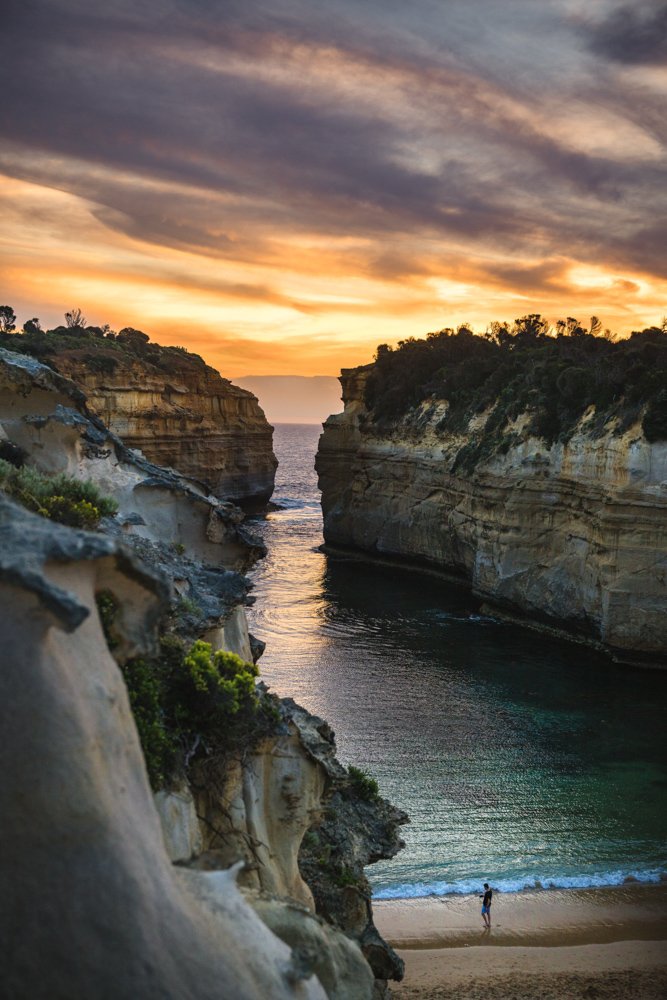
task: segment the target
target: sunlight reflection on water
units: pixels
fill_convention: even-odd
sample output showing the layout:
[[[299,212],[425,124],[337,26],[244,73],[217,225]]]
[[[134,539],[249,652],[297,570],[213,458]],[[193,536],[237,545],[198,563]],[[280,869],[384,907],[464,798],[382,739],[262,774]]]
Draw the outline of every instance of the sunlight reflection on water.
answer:
[[[486,879],[511,886],[547,880],[614,881],[622,871],[646,877],[666,867],[664,796],[667,780],[663,709],[665,676],[624,670],[585,650],[496,622],[480,613],[469,595],[436,580],[381,566],[328,560],[321,552],[321,513],[312,464],[319,428],[278,424],[275,440],[280,463],[275,501],[283,507],[252,524],[267,542],[269,555],[253,574],[257,602],[250,614],[252,631],[268,645],[260,664],[263,677],[278,694],[289,695],[334,725],[341,760],[362,766],[379,779],[383,793],[412,816],[404,832],[408,846],[396,859],[369,868],[372,883],[381,890],[441,884],[451,890]]]

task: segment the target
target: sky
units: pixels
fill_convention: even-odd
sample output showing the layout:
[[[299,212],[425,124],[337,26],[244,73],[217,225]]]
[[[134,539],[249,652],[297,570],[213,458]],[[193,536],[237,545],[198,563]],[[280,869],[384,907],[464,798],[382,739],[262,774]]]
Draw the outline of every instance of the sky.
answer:
[[[14,306],[20,322],[37,315],[45,326],[57,325],[66,309],[81,307],[90,323],[139,327],[159,343],[184,345],[230,376],[279,374],[328,375],[371,360],[376,346],[466,322],[482,332],[488,323],[539,311],[550,318],[595,316],[619,334],[660,322],[667,311],[667,3],[660,0],[234,0],[5,0],[2,6],[3,76],[0,120],[0,302]]]
[[[343,411],[341,384],[338,379],[331,376],[267,375],[241,377],[236,379],[236,383],[252,392],[259,400],[262,408],[270,423],[323,423],[329,415]]]

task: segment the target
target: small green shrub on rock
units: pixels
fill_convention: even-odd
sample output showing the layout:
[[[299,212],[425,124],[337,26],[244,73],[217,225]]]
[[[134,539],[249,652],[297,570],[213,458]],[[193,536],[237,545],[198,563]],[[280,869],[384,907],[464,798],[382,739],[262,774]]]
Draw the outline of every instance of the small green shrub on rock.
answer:
[[[368,775],[362,770],[350,764],[348,771],[351,789],[355,796],[366,801],[376,801],[379,797],[379,789],[378,782],[373,778]]]
[[[156,790],[168,785],[179,774],[188,774],[194,766],[223,759],[245,751],[274,730],[280,716],[274,697],[257,689],[255,685],[258,667],[227,651],[213,651],[209,643],[198,639],[188,650],[180,639],[172,635],[164,635],[160,641],[160,655],[152,659],[136,658],[121,665],[152,788]],[[111,591],[101,591],[95,596],[101,622],[110,651],[117,647],[114,625],[119,605]]]
[[[180,728],[194,734],[211,735],[228,726],[232,718],[240,714],[253,714],[257,706],[257,696],[255,690],[255,679],[258,674],[257,666],[245,661],[235,654],[220,650],[213,653],[210,644],[198,639],[183,658],[181,668],[173,673],[171,694],[174,700],[174,716]]]
[[[101,517],[113,515],[118,509],[114,500],[101,494],[98,488],[90,481],[81,481],[63,474],[49,476],[27,466],[18,467],[0,458],[0,488],[28,509],[57,522],[78,528],[93,529],[97,526]]]
[[[642,428],[646,439],[650,442],[662,441],[667,440],[667,389],[662,389],[647,406],[642,423]]]
[[[175,734],[170,728],[164,705],[165,701],[165,679],[162,673],[151,661],[139,657],[123,664],[122,671],[145,760],[151,784],[154,790],[158,790],[165,785],[174,769],[178,751],[178,744],[175,738]]]

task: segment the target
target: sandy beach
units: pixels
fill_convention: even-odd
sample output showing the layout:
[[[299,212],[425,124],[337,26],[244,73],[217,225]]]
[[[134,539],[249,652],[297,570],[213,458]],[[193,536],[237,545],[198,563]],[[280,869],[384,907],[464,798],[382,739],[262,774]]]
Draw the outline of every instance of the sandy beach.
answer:
[[[582,1000],[662,1000],[667,994],[667,885],[630,885],[603,889],[534,891],[494,896],[491,931],[483,930],[477,896],[459,896],[374,902],[375,921],[381,933],[393,944],[407,965],[404,982],[392,985],[392,995],[407,1000],[450,1000],[544,1000]]]

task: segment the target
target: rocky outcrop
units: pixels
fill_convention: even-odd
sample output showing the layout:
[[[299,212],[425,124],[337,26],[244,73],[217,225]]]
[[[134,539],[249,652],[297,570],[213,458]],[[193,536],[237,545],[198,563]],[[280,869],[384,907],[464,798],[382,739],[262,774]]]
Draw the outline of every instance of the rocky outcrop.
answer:
[[[189,851],[190,863],[197,868],[226,867],[242,859],[247,863],[239,883],[262,894],[296,901],[358,943],[377,980],[402,979],[404,965],[374,927],[371,903],[371,890],[363,870],[368,864],[393,857],[404,845],[398,833],[408,816],[377,796],[364,798],[337,759],[333,732],[325,721],[311,714],[290,699],[281,699],[277,733],[228,764],[216,781],[203,770],[193,775],[194,811],[200,818],[203,844]]]
[[[461,434],[441,432],[447,402],[428,399],[391,424],[374,423],[364,404],[364,384],[372,366],[342,371],[344,413],[330,417],[324,425],[317,460],[327,545],[353,548],[384,557],[405,559],[444,571],[467,585],[479,599],[511,616],[595,644],[621,661],[664,664],[667,652],[667,442],[648,443],[637,420],[624,430],[614,423],[592,432],[593,410],[586,412],[567,441],[549,445],[527,432],[527,418],[518,416],[507,439],[509,446],[479,460],[471,471],[459,458],[471,436],[483,426],[488,413],[475,415]]]
[[[0,786],[2,816],[0,873],[2,897],[3,992],[17,1000],[61,997],[130,1000],[237,997],[255,1000],[259,997],[323,999],[327,994],[302,959],[269,930],[235,888],[235,872],[193,873],[184,881],[167,857],[125,688],[118,667],[108,652],[95,604],[95,591],[111,586],[122,602],[129,648],[143,652],[154,637],[163,586],[114,540],[54,525],[0,498],[0,593],[3,609],[3,668],[0,674],[3,780]]]
[[[263,550],[245,530],[238,509],[211,497],[177,473],[157,467],[131,451],[90,412],[80,388],[34,359],[0,350],[0,446],[3,454],[45,473],[64,473],[93,482],[118,502],[118,513],[101,521],[99,533],[73,530],[19,508],[0,491],[0,585],[3,601],[2,645],[6,659],[0,682],[5,780],[0,795],[3,816],[1,878],[7,925],[0,927],[9,952],[2,966],[7,994],[17,998],[86,997],[285,997],[369,1000],[376,989],[365,943],[373,933],[371,913],[357,928],[316,915],[313,893],[298,866],[305,831],[318,823],[346,773],[336,759],[331,730],[292,702],[275,702],[274,728],[218,759],[205,752],[170,786],[152,794],[119,663],[159,654],[158,633],[187,644],[200,638],[249,660],[262,646],[248,633],[244,610],[250,586],[241,573]],[[374,811],[388,852],[400,847],[395,828],[403,820],[386,805]],[[96,597],[110,593],[117,604],[112,625],[102,624]],[[375,931],[375,946],[390,952]]]
[[[161,466],[172,467],[187,477],[200,481],[215,497],[240,503],[265,503],[272,494],[277,461],[272,451],[272,431],[257,400],[251,392],[234,385],[195,355],[173,349],[160,349],[160,355],[152,360],[112,349],[112,343],[108,348],[100,347],[59,352],[55,359],[59,371],[74,380],[86,393],[89,405],[129,448],[138,449],[151,461]]]

